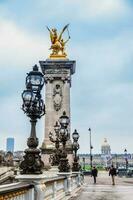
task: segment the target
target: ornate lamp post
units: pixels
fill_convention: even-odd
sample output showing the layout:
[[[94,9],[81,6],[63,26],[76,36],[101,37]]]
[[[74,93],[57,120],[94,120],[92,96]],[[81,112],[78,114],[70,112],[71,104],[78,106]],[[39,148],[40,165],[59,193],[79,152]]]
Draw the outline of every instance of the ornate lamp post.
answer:
[[[91,128],[88,129],[88,130],[90,134],[90,165],[92,169],[92,150],[93,148],[91,142]]]
[[[30,119],[31,125],[31,131],[30,136],[27,141],[27,144],[29,148],[25,150],[24,160],[20,163],[21,174],[40,174],[42,173],[43,163],[41,160],[40,151],[41,150],[37,149],[38,143],[38,139],[36,136],[36,127],[37,119],[42,117],[45,113],[45,106],[41,97],[41,90],[44,84],[44,80],[43,75],[42,73],[38,71],[38,68],[36,64],[33,68],[33,71],[29,72],[26,78],[26,90],[23,91],[22,96],[23,102],[22,109]]]
[[[66,112],[64,111],[62,116],[59,119],[60,126],[59,137],[60,141],[62,144],[62,149],[60,161],[59,165],[58,169],[59,167],[59,172],[69,172],[70,170],[70,166],[68,162],[67,156],[66,145],[67,140],[68,142],[69,136],[68,130],[67,128],[70,121],[68,116],[66,116]]]
[[[78,140],[79,138],[79,134],[76,129],[75,130],[72,135],[73,139],[73,146],[74,156],[74,160],[72,168],[72,171],[79,171],[80,170],[80,166],[78,160],[79,162],[79,157],[77,156],[77,152],[79,148]]]
[[[55,134],[55,138],[54,138],[52,133],[50,131],[49,136],[49,138],[51,142],[55,143],[55,153],[53,154],[52,161],[52,166],[58,166],[60,161],[61,154],[61,150],[59,149],[60,145],[60,141],[59,136],[60,127],[58,123],[57,121],[54,127]]]

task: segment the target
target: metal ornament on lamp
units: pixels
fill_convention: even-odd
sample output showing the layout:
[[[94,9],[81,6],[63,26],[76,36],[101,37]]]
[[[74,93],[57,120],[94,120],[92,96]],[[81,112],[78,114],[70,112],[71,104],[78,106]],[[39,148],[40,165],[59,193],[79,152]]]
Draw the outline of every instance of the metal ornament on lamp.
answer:
[[[70,171],[70,167],[67,157],[66,142],[68,141],[69,137],[68,129],[67,128],[69,124],[70,121],[68,116],[67,116],[65,111],[64,111],[62,116],[59,119],[60,126],[59,137],[60,141],[62,144],[62,149],[61,156],[58,168],[59,168],[59,172],[68,172]]]
[[[31,125],[31,131],[30,136],[27,141],[27,144],[29,148],[24,151],[25,152],[24,159],[20,164],[20,169],[21,169],[20,173],[23,174],[40,174],[42,173],[43,163],[41,160],[40,151],[41,150],[37,149],[38,143],[38,139],[36,136],[36,127],[37,119],[41,118],[45,113],[45,106],[41,97],[41,90],[44,84],[44,79],[42,73],[38,71],[38,68],[36,64],[33,68],[33,71],[29,72],[26,78],[26,87],[27,89],[23,91],[22,96],[23,102],[22,109],[30,119]]]
[[[79,134],[76,129],[75,130],[72,135],[73,141],[72,148],[73,146],[74,156],[74,160],[72,168],[72,171],[76,171],[75,172],[80,170],[81,167],[79,163],[79,157],[77,156],[77,152],[79,148],[78,140],[79,138]]]
[[[126,167],[126,172],[128,169],[128,158],[127,153],[127,149],[124,150],[125,157]]]
[[[42,88],[44,84],[44,78],[43,74],[39,71],[38,70],[38,66],[36,65],[33,66],[33,71],[32,71],[28,73],[27,72],[26,83],[26,87],[33,89],[31,90],[34,91],[41,91]]]
[[[88,130],[90,134],[90,165],[92,169],[92,158],[93,160],[92,151],[93,147],[91,143],[91,128],[88,129]]]
[[[59,149],[60,145],[60,141],[59,136],[60,127],[58,123],[57,121],[54,127],[55,135],[55,139],[52,132],[49,133],[49,138],[51,142],[55,144],[55,150],[54,155],[53,153],[51,160],[52,158],[52,162],[51,165],[54,166],[58,166],[60,161],[61,154],[61,150]]]

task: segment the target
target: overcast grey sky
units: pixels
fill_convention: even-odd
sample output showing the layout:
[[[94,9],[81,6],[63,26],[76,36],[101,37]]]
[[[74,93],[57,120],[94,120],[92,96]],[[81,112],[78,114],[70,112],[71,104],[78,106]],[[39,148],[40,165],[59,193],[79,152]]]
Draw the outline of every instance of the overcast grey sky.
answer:
[[[50,45],[49,36],[45,26],[56,27],[60,29],[69,22],[70,24],[70,30],[71,40],[68,45],[67,50],[69,59],[76,60],[76,72],[73,76],[72,80],[71,97],[72,131],[76,128],[80,134],[80,152],[84,153],[89,151],[89,137],[88,128],[91,127],[92,131],[92,141],[95,153],[100,152],[100,148],[105,136],[111,146],[112,152],[117,152],[122,153],[126,147],[129,152],[133,152],[133,147],[132,143],[133,139],[133,67],[133,3],[129,0],[86,0],[82,1],[78,0],[58,0],[50,2],[47,0],[34,1],[36,0],[22,1],[0,0],[0,93],[0,135],[0,149],[5,149],[6,137],[15,137],[15,150],[26,148],[26,141],[30,131],[30,124],[27,117],[23,113],[20,108],[22,103],[21,97],[21,93],[25,87],[25,77],[27,72],[29,72],[34,64],[38,64],[38,61],[47,59]],[[43,119],[39,121],[37,127],[37,134],[41,144],[44,132]]]

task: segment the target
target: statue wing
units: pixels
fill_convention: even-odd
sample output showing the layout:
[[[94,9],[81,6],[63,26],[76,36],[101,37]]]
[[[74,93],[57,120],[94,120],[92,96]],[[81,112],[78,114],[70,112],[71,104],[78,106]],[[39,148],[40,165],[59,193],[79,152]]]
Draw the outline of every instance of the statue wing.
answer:
[[[51,43],[53,44],[54,40],[53,39],[53,33],[52,32],[48,27],[47,25],[46,27],[50,34]]]
[[[62,35],[64,31],[68,28],[69,24],[68,24],[65,26],[64,27],[61,32],[58,38],[59,42],[61,39]]]

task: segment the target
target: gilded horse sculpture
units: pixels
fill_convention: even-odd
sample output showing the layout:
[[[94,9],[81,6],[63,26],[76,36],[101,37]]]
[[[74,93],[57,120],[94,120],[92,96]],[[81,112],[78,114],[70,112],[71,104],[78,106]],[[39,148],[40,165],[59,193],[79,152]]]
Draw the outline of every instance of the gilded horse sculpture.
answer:
[[[65,46],[68,41],[69,41],[70,37],[68,34],[68,38],[65,42],[64,39],[63,40],[62,36],[66,29],[68,32],[68,28],[69,24],[67,24],[62,30],[60,34],[57,33],[57,29],[54,28],[50,30],[47,26],[47,28],[50,34],[51,44],[50,50],[52,50],[52,53],[50,54],[50,58],[54,57],[57,58],[61,57],[66,58],[67,54],[65,52]],[[69,35],[69,32],[68,33]]]

